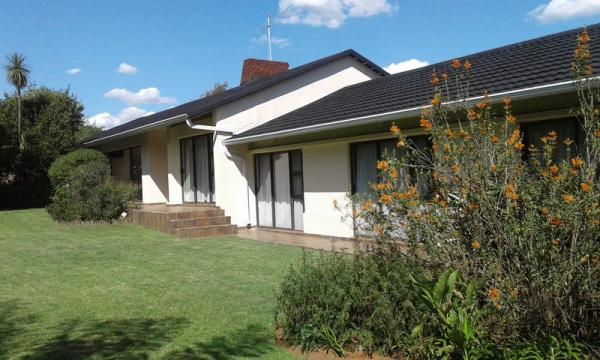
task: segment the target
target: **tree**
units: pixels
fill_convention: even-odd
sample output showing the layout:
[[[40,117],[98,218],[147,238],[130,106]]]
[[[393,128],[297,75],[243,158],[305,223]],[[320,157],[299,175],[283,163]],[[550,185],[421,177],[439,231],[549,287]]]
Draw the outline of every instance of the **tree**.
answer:
[[[19,149],[24,150],[24,138],[22,130],[22,120],[21,97],[21,90],[26,87],[28,82],[28,78],[30,71],[25,61],[25,55],[14,52],[7,56],[7,63],[5,66],[7,81],[15,87],[17,100],[17,122]]]
[[[80,129],[77,136],[77,141],[81,142],[101,132],[102,128],[94,126],[95,125],[85,124]]]
[[[48,168],[56,158],[74,150],[79,146],[81,133],[84,123],[83,107],[76,97],[67,90],[54,90],[46,88],[28,88],[22,95],[22,137],[27,145],[24,149],[20,149],[17,139],[17,127],[14,120],[14,115],[17,104],[17,99],[15,95],[5,95],[5,99],[0,99],[0,208],[16,208],[46,206],[51,189],[47,173]]]
[[[219,82],[215,83],[213,89],[205,91],[201,97],[201,98],[205,98],[210,96],[222,94],[224,92],[228,89],[228,85],[227,81],[223,81],[225,82]]]

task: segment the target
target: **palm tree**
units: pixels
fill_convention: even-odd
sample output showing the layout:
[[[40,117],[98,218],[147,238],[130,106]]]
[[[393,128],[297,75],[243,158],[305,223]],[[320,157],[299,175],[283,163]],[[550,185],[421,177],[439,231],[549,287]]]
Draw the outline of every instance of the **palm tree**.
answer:
[[[22,121],[21,98],[21,90],[27,86],[30,71],[25,61],[25,55],[14,52],[6,56],[8,62],[5,66],[7,81],[15,87],[17,100],[17,122],[20,151],[24,149],[24,137],[22,133]]]

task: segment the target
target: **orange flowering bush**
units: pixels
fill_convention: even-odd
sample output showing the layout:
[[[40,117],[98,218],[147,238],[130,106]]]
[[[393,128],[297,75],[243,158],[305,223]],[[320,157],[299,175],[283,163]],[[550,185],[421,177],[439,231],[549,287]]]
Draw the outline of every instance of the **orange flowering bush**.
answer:
[[[586,133],[585,142],[572,151],[572,140],[559,141],[559,134],[553,130],[540,139],[542,147],[525,149],[522,131],[514,114],[510,98],[494,99],[485,94],[475,101],[469,100],[468,86],[471,70],[478,63],[456,59],[451,64],[452,74],[441,78],[434,74],[431,105],[424,107],[420,124],[432,145],[430,151],[419,150],[396,124],[392,126],[392,133],[398,137],[399,151],[403,156],[389,156],[378,167],[380,182],[387,185],[373,187],[376,196],[367,204],[364,197],[356,196],[353,200],[363,205],[354,214],[360,232],[373,235],[375,240],[374,254],[403,252],[413,261],[434,274],[449,268],[457,269],[467,279],[481,283],[480,305],[487,323],[486,335],[495,342],[515,341],[536,336],[577,336],[581,341],[600,344],[600,187],[598,182],[600,157],[600,85],[592,74],[587,32],[583,32],[578,38],[572,69],[581,104],[578,110],[578,119]],[[558,153],[567,155],[561,159],[557,157]]]

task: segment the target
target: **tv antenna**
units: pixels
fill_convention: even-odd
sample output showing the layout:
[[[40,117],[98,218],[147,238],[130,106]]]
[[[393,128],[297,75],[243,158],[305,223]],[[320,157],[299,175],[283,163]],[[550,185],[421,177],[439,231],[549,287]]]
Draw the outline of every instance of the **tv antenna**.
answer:
[[[267,17],[267,41],[268,45],[269,61],[272,61],[272,47],[271,28],[271,18],[269,14]]]

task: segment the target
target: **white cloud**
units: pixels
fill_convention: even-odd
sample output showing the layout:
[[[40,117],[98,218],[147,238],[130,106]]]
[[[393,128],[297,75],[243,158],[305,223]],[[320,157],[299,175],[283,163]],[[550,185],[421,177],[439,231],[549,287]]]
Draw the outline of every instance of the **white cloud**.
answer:
[[[547,4],[543,4],[537,7],[533,10],[529,12],[528,17],[542,23],[547,23],[564,20],[568,20],[573,18],[580,17],[591,16],[600,14],[600,1],[596,0],[550,0]]]
[[[396,63],[393,63],[384,68],[389,73],[393,74],[414,69],[422,67],[429,65],[428,61],[422,61],[414,58]]]
[[[290,46],[290,42],[289,39],[284,38],[272,37],[271,39],[272,45],[280,48],[284,48]],[[253,43],[260,44],[267,44],[268,40],[267,35],[263,35],[261,36],[252,38],[251,40]]]
[[[393,4],[388,0],[279,0],[279,15],[276,21],[286,24],[301,24],[318,27],[323,26],[334,29],[339,27],[349,18],[363,18],[370,17],[382,14],[391,14],[397,10],[397,6]]]
[[[132,75],[136,74],[138,72],[138,68],[132,65],[125,63],[121,63],[118,67],[116,71],[119,73],[123,74]]]
[[[86,119],[86,122],[91,125],[92,125],[106,129],[125,123],[138,118],[149,115],[154,114],[154,112],[145,110],[133,106],[122,109],[116,117],[109,113],[105,112],[99,113]]]
[[[164,97],[160,95],[160,91],[155,87],[148,87],[150,88],[141,89],[136,92],[132,92],[126,89],[120,88],[115,88],[105,93],[104,96],[108,98],[115,98],[120,100],[129,105],[150,104],[171,104],[176,103],[177,100],[173,97]]]
[[[79,68],[73,68],[69,69],[65,72],[69,75],[77,75],[81,73],[83,71]]]

